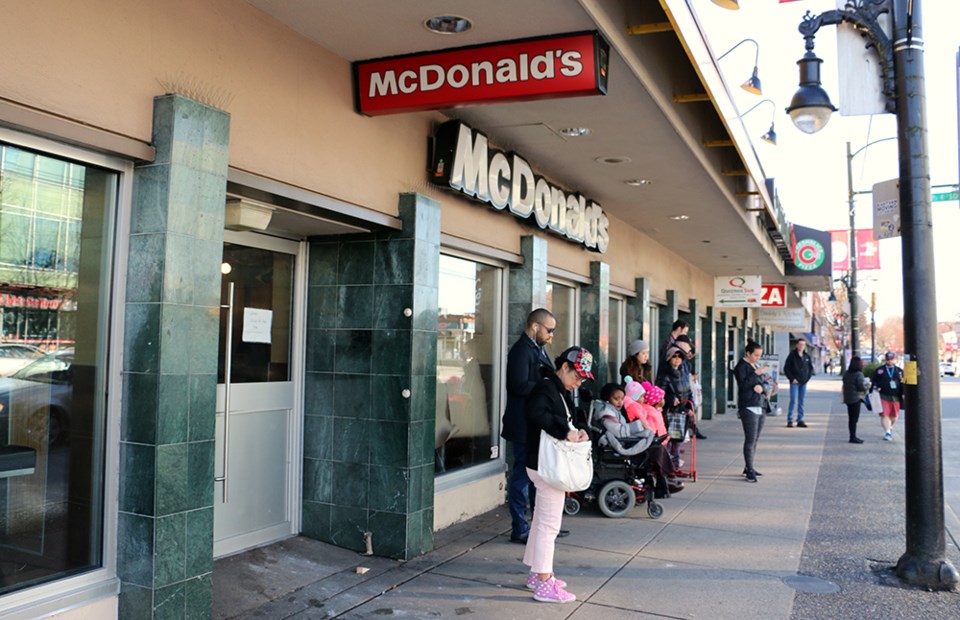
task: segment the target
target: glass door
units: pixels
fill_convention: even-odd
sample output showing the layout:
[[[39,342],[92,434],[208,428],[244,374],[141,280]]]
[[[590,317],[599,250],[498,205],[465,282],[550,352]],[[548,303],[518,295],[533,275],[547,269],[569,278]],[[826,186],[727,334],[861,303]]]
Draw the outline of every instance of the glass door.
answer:
[[[296,487],[299,442],[294,440],[299,423],[297,400],[297,355],[294,344],[300,342],[298,322],[297,261],[301,243],[257,235],[226,232],[223,253],[216,431],[214,554],[220,556],[271,542],[295,533],[294,522],[299,497]]]

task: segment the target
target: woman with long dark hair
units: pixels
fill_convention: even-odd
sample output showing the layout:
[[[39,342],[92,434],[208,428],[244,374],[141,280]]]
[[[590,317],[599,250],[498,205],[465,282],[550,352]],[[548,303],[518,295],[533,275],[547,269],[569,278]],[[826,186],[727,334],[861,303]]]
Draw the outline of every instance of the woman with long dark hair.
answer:
[[[860,357],[853,356],[848,367],[842,378],[842,398],[847,407],[849,438],[849,443],[860,444],[864,441],[857,436],[856,429],[860,414],[860,406],[866,395],[866,391],[869,386],[869,381],[863,374],[863,364]]]
[[[523,559],[531,570],[527,580],[527,587],[534,590],[534,599],[541,602],[562,603],[576,600],[576,596],[565,590],[566,582],[556,578],[553,572],[555,541],[560,530],[566,491],[549,485],[538,473],[541,431],[557,439],[575,442],[590,441],[586,429],[578,428],[573,421],[574,407],[572,392],[579,388],[584,379],[593,380],[592,368],[593,356],[585,349],[575,346],[563,352],[555,361],[556,372],[547,372],[534,388],[526,404],[526,472],[536,488],[536,501]]]

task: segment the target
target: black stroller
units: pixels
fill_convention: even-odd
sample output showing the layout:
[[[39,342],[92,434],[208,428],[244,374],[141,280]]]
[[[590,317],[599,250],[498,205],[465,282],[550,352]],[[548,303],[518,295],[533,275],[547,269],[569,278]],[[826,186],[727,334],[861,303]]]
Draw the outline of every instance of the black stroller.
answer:
[[[630,456],[623,456],[610,447],[602,444],[603,431],[590,423],[589,432],[593,446],[594,478],[592,484],[584,491],[567,493],[563,512],[569,515],[576,515],[584,504],[596,503],[603,515],[612,518],[625,517],[639,503],[647,503],[647,515],[656,520],[663,514],[663,506],[654,500],[656,477],[647,465],[647,454],[642,452],[638,455]],[[583,409],[584,395],[581,391],[578,414],[585,417]]]

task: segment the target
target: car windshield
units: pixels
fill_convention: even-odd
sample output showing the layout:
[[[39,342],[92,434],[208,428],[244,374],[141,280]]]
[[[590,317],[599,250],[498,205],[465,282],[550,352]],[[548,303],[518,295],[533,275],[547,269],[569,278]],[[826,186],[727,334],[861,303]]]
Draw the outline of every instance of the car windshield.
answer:
[[[73,351],[59,351],[47,354],[25,366],[10,376],[13,378],[48,383],[67,381],[66,375],[73,363]]]

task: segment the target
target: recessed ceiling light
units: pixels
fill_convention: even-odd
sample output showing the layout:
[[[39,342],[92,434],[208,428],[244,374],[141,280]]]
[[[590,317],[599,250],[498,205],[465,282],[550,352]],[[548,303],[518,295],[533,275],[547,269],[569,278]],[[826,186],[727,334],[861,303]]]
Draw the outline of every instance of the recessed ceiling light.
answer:
[[[670,216],[670,219],[677,221],[684,221],[689,219],[689,215],[681,214],[679,215]]]
[[[446,16],[438,16],[430,18],[424,21],[424,27],[433,32],[439,34],[459,34],[467,31],[472,28],[472,23],[469,19],[458,16],[444,15]]]
[[[652,181],[645,179],[631,179],[624,182],[626,184],[630,186],[641,186],[648,185],[652,183]]]
[[[702,243],[707,244],[711,243],[711,240],[702,240]]]
[[[599,163],[611,165],[617,165],[631,162],[632,161],[629,157],[623,156],[603,156],[595,158],[595,162]]]
[[[569,137],[579,137],[589,135],[593,132],[591,129],[584,127],[569,127],[558,130],[563,135]]]

